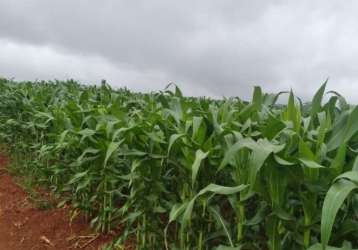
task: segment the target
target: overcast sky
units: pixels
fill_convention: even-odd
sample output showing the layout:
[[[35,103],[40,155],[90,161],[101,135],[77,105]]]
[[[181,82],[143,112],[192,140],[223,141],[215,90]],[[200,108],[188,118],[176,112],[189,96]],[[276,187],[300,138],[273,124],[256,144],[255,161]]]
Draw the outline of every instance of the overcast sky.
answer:
[[[186,95],[235,96],[246,98],[250,96],[254,85],[261,85],[266,92],[276,92],[293,88],[296,94],[308,100],[327,77],[330,78],[328,88],[339,92],[346,96],[349,101],[358,103],[358,1],[225,1],[172,1],[168,0],[134,1],[106,0],[102,1],[66,0],[28,0],[24,1],[0,0],[0,76],[21,80],[48,79],[76,79],[86,83],[97,83],[104,78],[112,85],[117,87],[126,86],[131,90],[146,91],[163,89],[169,82],[177,83]]]

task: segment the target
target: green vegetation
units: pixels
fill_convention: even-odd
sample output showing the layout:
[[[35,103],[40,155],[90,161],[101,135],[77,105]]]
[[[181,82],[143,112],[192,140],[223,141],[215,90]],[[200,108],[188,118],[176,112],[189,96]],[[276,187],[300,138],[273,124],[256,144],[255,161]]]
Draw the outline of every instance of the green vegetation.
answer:
[[[138,249],[274,249],[351,249],[358,246],[358,194],[354,191],[358,186],[358,107],[349,105],[337,92],[328,92],[328,102],[322,103],[326,83],[316,93],[311,103],[305,105],[291,93],[263,94],[260,88],[256,86],[251,102],[245,102],[235,98],[223,100],[184,97],[174,84],[162,92],[147,94],[133,93],[125,89],[114,90],[104,83],[100,86],[83,86],[72,81],[62,82],[14,82],[2,79],[0,83],[0,140],[7,145],[18,173],[27,176],[58,194],[76,210],[87,214],[92,226],[101,232],[122,225],[124,232],[115,244],[119,246],[128,237],[135,240]],[[280,94],[289,96],[287,105],[275,105]]]

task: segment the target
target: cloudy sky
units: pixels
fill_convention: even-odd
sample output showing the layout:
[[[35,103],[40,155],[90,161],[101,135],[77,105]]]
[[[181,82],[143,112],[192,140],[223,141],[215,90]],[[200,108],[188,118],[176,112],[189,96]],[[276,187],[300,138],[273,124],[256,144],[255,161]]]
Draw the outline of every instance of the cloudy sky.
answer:
[[[266,92],[276,92],[292,88],[298,96],[309,99],[324,80],[330,78],[328,88],[337,91],[346,96],[349,101],[358,103],[358,1],[295,1],[239,1],[235,0],[211,1],[206,0],[186,1],[155,0],[151,1],[132,1],[109,0],[100,1],[80,0],[28,0],[24,1],[0,0],[0,76],[21,80],[50,79],[65,79],[72,78],[88,83],[97,83],[104,78],[112,85],[118,87],[124,86],[137,91],[146,91],[162,89],[170,82],[177,83],[186,95],[232,96],[250,97],[253,85],[261,85]]]

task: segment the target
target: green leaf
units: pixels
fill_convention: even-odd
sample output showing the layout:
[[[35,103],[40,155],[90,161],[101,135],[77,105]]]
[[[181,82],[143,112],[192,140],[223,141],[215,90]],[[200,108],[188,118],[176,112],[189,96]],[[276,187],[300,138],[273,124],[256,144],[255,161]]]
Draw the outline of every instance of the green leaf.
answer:
[[[76,193],[81,190],[88,186],[90,183],[91,182],[91,178],[88,178],[88,177],[82,181],[77,185],[76,189]]]
[[[315,160],[315,156],[314,154],[308,145],[301,139],[300,138],[299,145],[299,154],[301,158],[305,158],[305,159],[313,161]]]
[[[328,244],[331,234],[334,222],[338,211],[341,206],[346,198],[350,193],[353,189],[357,188],[357,185],[347,180],[342,179],[334,183],[330,188],[325,197],[322,210],[321,234],[322,249],[325,250]]]
[[[311,105],[311,110],[310,114],[312,118],[315,114],[317,114],[321,109],[321,104],[325,89],[326,85],[328,81],[328,78],[319,89],[314,96]]]
[[[169,215],[169,223],[170,223],[176,220],[185,210],[188,204],[188,202],[185,202],[181,204],[175,204],[172,208]]]
[[[106,153],[106,154],[103,166],[106,167],[107,165],[107,163],[109,159],[112,155],[117,149],[124,140],[124,139],[119,142],[110,142],[110,143],[107,148]]]
[[[342,143],[346,143],[347,142],[351,139],[353,135],[355,135],[358,130],[358,105],[357,107],[356,105],[350,113],[347,121],[343,120],[344,116],[342,116],[342,118],[341,123],[338,123],[337,126],[341,126],[337,128],[333,131],[337,131],[337,132],[333,134],[329,141],[327,145],[328,149],[328,151],[331,151],[337,149]]]
[[[195,138],[199,130],[201,124],[203,120],[203,118],[201,117],[193,117],[193,129],[192,138]]]
[[[245,148],[251,149],[253,153],[253,164],[255,168],[255,173],[259,170],[263,162],[268,156],[271,153],[277,153],[283,150],[285,146],[284,144],[280,145],[276,145],[270,142],[266,139],[261,139],[256,142],[250,138],[241,139],[233,145],[229,147],[225,154],[223,159],[219,167],[218,171],[225,167],[234,157],[240,149]]]
[[[212,213],[216,219],[222,227],[224,230],[226,236],[229,242],[231,247],[234,247],[234,245],[229,231],[226,225],[224,220],[218,211],[213,207],[209,207],[209,211],[212,212]]]
[[[340,147],[339,146],[338,151],[335,157],[330,166],[330,168],[335,169],[336,169],[338,173],[341,173],[343,169],[343,167],[345,163],[346,151],[347,147],[346,143],[342,143]]]
[[[86,171],[77,173],[72,177],[68,183],[69,184],[73,184],[75,183],[83,177],[87,175],[89,171],[89,170]]]
[[[284,121],[283,123],[282,120],[277,119],[273,116],[271,114],[267,120],[267,123],[263,125],[262,126],[261,130],[264,137],[268,138],[270,140],[274,138],[278,135],[280,131],[282,131],[285,127]]]
[[[353,164],[352,171],[357,171],[358,173],[358,156],[356,156],[356,157]]]
[[[301,127],[301,113],[299,107],[296,107],[294,97],[292,90],[291,89],[288,101],[288,104],[286,109],[283,113],[283,120],[291,122],[293,127],[292,127],[295,132],[298,133]]]
[[[183,217],[183,223],[184,228],[186,227],[187,223],[191,220],[191,216],[195,201],[198,197],[207,193],[210,192],[215,193],[213,194],[229,195],[240,192],[244,190],[249,186],[245,185],[241,185],[233,187],[227,187],[215,184],[210,184],[207,186],[198,193],[195,197],[191,199],[186,208]]]
[[[218,171],[225,167],[228,163],[232,160],[239,150],[245,147],[250,148],[250,149],[255,148],[255,146],[256,142],[250,138],[245,138],[241,139],[233,145],[229,147],[229,148],[225,153],[224,157],[219,167]]]
[[[325,168],[325,167],[319,164],[314,161],[302,158],[298,158],[299,161],[306,167],[314,169],[317,168]]]
[[[196,151],[195,158],[194,162],[191,169],[192,169],[192,186],[194,186],[199,169],[202,162],[208,155],[209,152],[204,153],[204,152],[199,149],[199,150]]]
[[[293,165],[296,163],[292,162],[291,162],[282,158],[275,154],[274,157],[274,158],[278,164],[279,163],[281,165],[285,165],[290,166],[288,165]]]
[[[345,179],[349,180],[353,182],[357,185],[358,185],[358,172],[356,171],[350,171],[346,172],[342,174],[335,178],[334,182],[338,181],[340,179]]]
[[[168,149],[167,151],[167,155],[169,156],[171,149],[174,143],[180,138],[186,135],[184,134],[173,134],[170,136]]]
[[[252,98],[252,102],[255,107],[257,110],[261,110],[263,98],[262,95],[262,91],[260,87],[259,86],[255,86],[254,89],[253,97]]]
[[[199,192],[197,196],[200,196],[208,192],[211,192],[215,194],[228,195],[236,193],[241,191],[247,188],[249,186],[245,185],[241,185],[233,187],[228,187],[215,184],[210,184],[207,186]]]
[[[86,148],[82,153],[77,159],[78,162],[81,162],[86,155],[89,154],[97,154],[100,150],[93,148]]]
[[[285,146],[284,144],[280,145],[276,145],[272,143],[265,139],[263,140],[259,140],[253,149],[252,154],[250,157],[249,166],[249,182],[251,186],[251,190],[253,188],[256,181],[256,179],[257,175],[264,163],[271,153],[277,153],[283,150]]]

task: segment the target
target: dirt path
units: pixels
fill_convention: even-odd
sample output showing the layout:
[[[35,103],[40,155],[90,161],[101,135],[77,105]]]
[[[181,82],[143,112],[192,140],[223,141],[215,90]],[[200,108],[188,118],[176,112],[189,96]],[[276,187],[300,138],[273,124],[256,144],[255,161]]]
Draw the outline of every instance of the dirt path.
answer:
[[[110,241],[111,236],[97,235],[90,231],[87,224],[84,220],[79,218],[70,223],[69,213],[68,209],[56,209],[41,210],[37,208],[29,201],[28,196],[21,187],[16,184],[13,179],[4,169],[6,162],[6,158],[0,154],[0,250],[22,250],[57,249],[80,249],[93,250],[98,249],[106,242]]]

